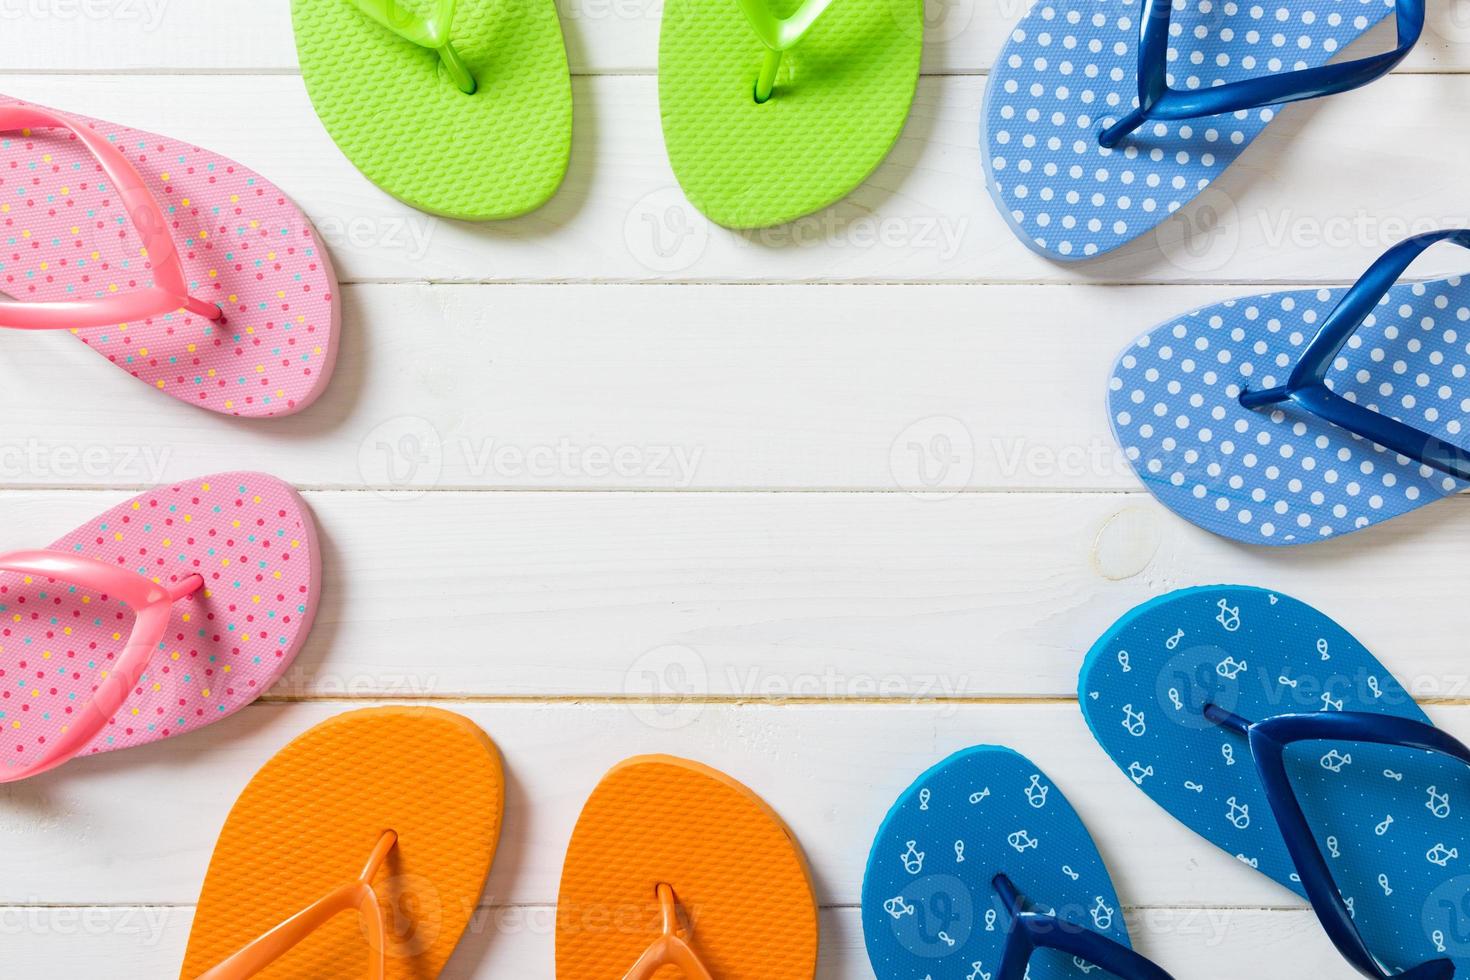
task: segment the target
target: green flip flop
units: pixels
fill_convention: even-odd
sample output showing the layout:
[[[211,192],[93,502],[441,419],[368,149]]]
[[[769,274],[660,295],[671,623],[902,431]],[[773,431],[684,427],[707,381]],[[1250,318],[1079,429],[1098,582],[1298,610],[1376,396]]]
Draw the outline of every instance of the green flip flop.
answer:
[[[666,0],[660,35],[659,92],[664,137],[671,165],[689,201],[714,222],[732,228],[757,228],[780,224],[821,209],[847,195],[878,166],[899,137],[916,91],[923,44],[923,0]]]
[[[373,183],[417,209],[471,221],[509,218],[536,209],[554,194],[565,173],[570,151],[572,112],[570,73],[554,0],[460,0],[457,15],[455,0],[292,0],[293,21],[302,74],[310,97],[325,128],[349,160]]]

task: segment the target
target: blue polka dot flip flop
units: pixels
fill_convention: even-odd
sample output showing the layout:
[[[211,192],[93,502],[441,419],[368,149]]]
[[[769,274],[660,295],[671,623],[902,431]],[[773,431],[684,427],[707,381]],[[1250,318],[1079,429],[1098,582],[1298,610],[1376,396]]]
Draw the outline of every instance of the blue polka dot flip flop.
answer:
[[[1301,290],[1236,299],[1188,313],[1152,329],[1123,352],[1110,380],[1109,409],[1115,437],[1145,486],[1170,509],[1211,532],[1252,544],[1300,544],[1368,527],[1460,491],[1470,479],[1462,420],[1470,405],[1470,283],[1459,277],[1393,285],[1417,255],[1434,243],[1447,240],[1470,248],[1470,230],[1417,235],[1388,250],[1352,288]]]
[[[862,889],[862,922],[867,949],[877,980],[1023,980],[1071,980],[1101,969],[1123,980],[1170,980],[1170,975],[1131,949],[1118,898],[1090,835],[1062,793],[1028,759],[1005,747],[977,746],[956,753],[922,774],[897,800],[880,826],[868,861]]]
[[[1351,634],[1320,612],[1283,594],[1239,585],[1177,590],[1130,611],[1095,643],[1081,669],[1079,699],[1093,736],[1132,783],[1196,833],[1310,901],[1333,943],[1352,965],[1368,977],[1450,978],[1470,968],[1470,873],[1470,749],[1432,725],[1407,692]]]
[[[1013,31],[990,76],[982,118],[981,146],[988,186],[1000,210],[1026,245],[1049,258],[1075,260],[1103,254],[1156,227],[1215,180],[1270,123],[1279,104],[1342,92],[1369,83],[1391,70],[1416,43],[1424,22],[1424,0],[1399,0],[1396,11],[1399,43],[1392,51],[1335,65],[1327,62],[1395,9],[1392,0],[1295,0],[1290,5],[1236,0],[1039,0]]]

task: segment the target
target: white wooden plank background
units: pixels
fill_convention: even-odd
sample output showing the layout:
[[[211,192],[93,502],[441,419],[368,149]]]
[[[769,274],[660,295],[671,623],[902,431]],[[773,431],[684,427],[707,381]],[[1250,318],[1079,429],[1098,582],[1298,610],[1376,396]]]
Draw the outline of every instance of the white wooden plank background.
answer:
[[[174,976],[209,851],[227,807],[250,774],[290,737],[335,712],[385,699],[435,703],[470,714],[501,744],[511,778],[507,830],[480,912],[448,976],[549,978],[559,862],[579,806],[604,769],[630,753],[668,751],[719,766],[762,792],[804,841],[823,908],[822,980],[869,978],[855,906],[870,835],[895,794],[936,758],[977,741],[1009,744],[1033,756],[1078,806],[1113,869],[1138,944],[1181,977],[1351,976],[1298,900],[1186,832],[1128,786],[1087,736],[1074,699],[1082,651],[1123,610],[1168,588],[1219,580],[1266,584],[1319,604],[1364,639],[1458,736],[1470,736],[1463,598],[1470,580],[1470,499],[1453,499],[1372,532],[1298,551],[1247,550],[1205,535],[1156,506],[1116,455],[1101,404],[1111,359],[1133,335],[1184,309],[1266,288],[1344,283],[1406,232],[1470,222],[1461,173],[1470,148],[1470,20],[1458,3],[1432,4],[1424,42],[1393,76],[1357,93],[1290,109],[1197,207],[1117,256],[1078,268],[1047,264],[1015,242],[983,191],[976,137],[986,72],[1026,0],[941,0],[931,5],[924,77],[905,137],[870,182],[831,211],[775,232],[738,234],[711,227],[682,200],[662,152],[655,92],[659,0],[563,0],[578,115],[568,183],[546,209],[516,221],[479,227],[417,214],[367,184],[322,133],[299,81],[285,0],[0,0],[0,92],[197,141],[263,171],[295,197],[319,226],[345,282],[342,356],[332,389],[309,413],[276,422],[241,424],[154,396],[65,336],[0,335],[0,550],[44,543],[136,488],[234,467],[269,470],[303,488],[324,532],[327,586],[318,624],[290,676],[259,704],[189,739],[88,761],[0,792],[0,977]],[[1464,268],[1448,250],[1424,263],[1425,272]],[[1353,52],[1391,45],[1386,28]]]

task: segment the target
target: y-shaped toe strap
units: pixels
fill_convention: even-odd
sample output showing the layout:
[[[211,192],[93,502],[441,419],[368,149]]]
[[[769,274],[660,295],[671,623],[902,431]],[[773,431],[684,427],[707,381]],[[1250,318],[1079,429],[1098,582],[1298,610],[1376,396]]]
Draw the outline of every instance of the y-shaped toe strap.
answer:
[[[382,833],[357,879],[340,886],[275,927],[200,976],[197,980],[245,980],[258,974],[340,913],[356,908],[360,915],[369,948],[368,980],[382,980],[386,971],[386,927],[378,897],[370,884],[398,840],[395,831],[387,830]]]
[[[470,70],[450,41],[450,32],[454,17],[456,0],[435,0],[433,10],[421,17],[401,0],[353,0],[357,7],[374,20],[401,38],[437,53],[451,80],[464,94],[474,94],[477,89],[477,83]]]
[[[1170,34],[1170,17],[1174,0],[1145,0],[1140,29],[1138,68],[1139,107],[1100,133],[1098,142],[1105,147],[1113,147],[1147,121],[1192,119],[1320,97],[1358,88],[1386,74],[1404,58],[1420,38],[1425,18],[1424,0],[1396,0],[1397,46],[1391,51],[1351,61],[1245,79],[1226,84],[1190,90],[1171,89],[1168,85]]]
[[[829,7],[833,0],[806,0],[793,14],[783,19],[771,14],[767,0],[738,0],[741,8],[750,24],[767,50],[756,84],[754,94],[756,103],[765,103],[770,99],[774,89],[776,76],[784,52],[800,42],[823,12]]]
[[[195,573],[170,586],[159,585],[135,573],[106,563],[61,552],[34,550],[0,555],[0,569],[73,584],[120,600],[135,611],[133,630],[116,660],[97,685],[91,699],[71,715],[58,738],[35,762],[23,767],[0,770],[0,784],[22,780],[57,767],[80,753],[117,713],[137,684],[166,632],[173,603],[202,588],[205,580]]]
[[[38,302],[0,300],[0,327],[23,329],[70,329],[110,326],[182,310],[212,321],[222,320],[223,314],[217,304],[191,297],[177,248],[168,231],[169,222],[141,176],[120,150],[89,125],[51,110],[24,104],[0,105],[0,132],[20,131],[30,136],[33,129],[51,127],[70,131],[96,160],[140,236],[155,280],[151,286],[96,299]]]
[[[992,883],[1010,917],[1010,925],[998,970],[992,975],[983,971],[983,964],[974,963],[970,980],[1025,980],[1029,963],[1037,948],[1053,949],[1101,968],[1120,980],[1173,980],[1170,974],[1140,954],[1102,934],[1050,914],[1036,911],[1004,873],[995,875]]]
[[[1447,958],[1431,960],[1400,973],[1389,973],[1367,948],[1340,893],[1293,790],[1284,762],[1285,750],[1293,742],[1320,740],[1363,742],[1435,752],[1470,764],[1470,749],[1440,729],[1411,719],[1373,713],[1329,711],[1275,716],[1255,723],[1210,703],[1203,708],[1206,719],[1245,737],[1273,814],[1308,899],[1334,946],[1360,973],[1375,980],[1448,980],[1456,974],[1453,961]]]
[[[674,965],[690,980],[712,980],[712,975],[699,958],[693,946],[678,933],[677,899],[671,885],[661,882],[655,891],[661,907],[662,923],[661,935],[653,941],[632,967],[624,976],[623,980],[650,980],[664,965]]]
[[[1470,230],[1456,229],[1418,235],[1399,243],[1379,258],[1342,298],[1297,360],[1285,385],[1257,391],[1245,390],[1240,394],[1241,405],[1251,409],[1265,409],[1287,402],[1369,441],[1460,480],[1470,480],[1470,454],[1458,447],[1394,419],[1347,400],[1328,389],[1324,377],[1339,352],[1408,267],[1427,247],[1445,240],[1470,249]]]

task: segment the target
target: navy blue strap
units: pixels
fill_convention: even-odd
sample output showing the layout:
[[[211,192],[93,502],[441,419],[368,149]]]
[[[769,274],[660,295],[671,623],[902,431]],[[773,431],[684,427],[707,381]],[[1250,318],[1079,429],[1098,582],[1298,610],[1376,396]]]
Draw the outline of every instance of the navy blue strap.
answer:
[[[1302,409],[1345,430],[1459,480],[1470,480],[1470,454],[1450,443],[1350,401],[1328,389],[1324,378],[1339,351],[1410,265],[1427,247],[1445,240],[1470,249],[1470,229],[1453,229],[1419,235],[1402,241],[1385,252],[1345,294],[1299,357],[1284,385],[1260,391],[1243,390],[1239,402],[1249,409],[1262,409],[1289,401]]]
[[[1410,718],[1362,712],[1325,712],[1279,715],[1254,723],[1212,704],[1204,707],[1205,716],[1215,723],[1245,735],[1274,816],[1305,893],[1326,932],[1340,953],[1362,974],[1375,980],[1450,980],[1455,974],[1454,962],[1447,958],[1430,960],[1402,973],[1389,974],[1368,950],[1337,887],[1294,792],[1286,771],[1284,756],[1287,746],[1296,741],[1328,740],[1373,743],[1440,753],[1470,764],[1470,749],[1443,731]]]
[[[1110,149],[1150,119],[1177,120],[1204,117],[1320,97],[1358,88],[1386,74],[1406,56],[1420,38],[1425,18],[1424,0],[1396,0],[1397,46],[1391,51],[1347,62],[1272,74],[1194,90],[1171,89],[1167,84],[1169,35],[1172,0],[1146,0],[1141,20],[1138,67],[1139,108],[1100,133],[1099,142]]]
[[[995,876],[992,882],[1010,916],[1010,925],[999,968],[991,980],[1024,980],[1029,961],[1037,948],[1054,949],[1100,967],[1120,980],[1173,980],[1172,976],[1140,954],[1108,937],[1052,915],[1026,909],[1029,902],[1003,873]]]

